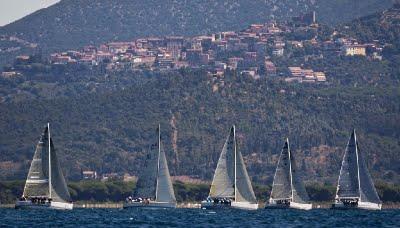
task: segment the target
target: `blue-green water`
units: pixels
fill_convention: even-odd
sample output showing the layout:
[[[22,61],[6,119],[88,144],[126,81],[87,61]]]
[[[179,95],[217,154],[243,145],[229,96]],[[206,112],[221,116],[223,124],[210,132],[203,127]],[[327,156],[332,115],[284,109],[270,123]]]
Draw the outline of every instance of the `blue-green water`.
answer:
[[[140,209],[125,210],[115,209],[77,209],[70,211],[54,211],[0,209],[0,227],[109,227],[129,227],[138,226],[153,227],[158,226],[181,227],[400,227],[400,210],[365,211],[357,210],[349,211],[323,210],[301,211],[293,210],[262,210],[254,211],[226,210],[214,211],[195,209],[166,209],[162,210]]]

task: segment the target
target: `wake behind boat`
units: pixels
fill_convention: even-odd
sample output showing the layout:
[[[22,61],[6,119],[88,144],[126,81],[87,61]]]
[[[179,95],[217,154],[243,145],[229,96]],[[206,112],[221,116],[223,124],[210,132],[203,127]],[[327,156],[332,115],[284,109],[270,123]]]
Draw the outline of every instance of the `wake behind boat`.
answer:
[[[268,204],[264,207],[268,209],[291,208],[296,209],[308,210],[312,209],[312,204],[309,203],[309,197],[297,171],[298,170],[296,166],[294,157],[291,152],[289,144],[289,140],[287,139],[281,152],[276,169],[270,198]]]
[[[371,177],[368,171],[367,166],[359,147],[355,130],[353,130],[347,145],[345,153],[343,157],[337,188],[337,194],[336,192],[335,202],[332,206],[332,208],[339,209],[348,209],[352,208],[374,210],[381,210],[382,204],[377,193]]]
[[[16,202],[15,207],[17,209],[25,209],[29,208],[36,209],[72,209],[73,207],[68,189],[62,172],[60,166],[50,133],[49,123],[44,131],[38,144],[37,144],[35,152],[27,178],[22,197]]]
[[[206,200],[201,202],[201,207],[205,209],[230,208],[229,207],[242,209],[253,210],[258,209],[258,205],[244,162],[242,155],[237,148],[235,126],[232,126],[230,133],[225,143],[220,156],[211,186],[209,195]]]
[[[158,140],[150,146],[149,154],[148,154],[144,170],[140,175],[133,196],[127,198],[123,206],[125,208],[140,207],[163,208],[176,208],[176,201],[167,163],[166,156],[161,142],[160,125],[157,129]]]

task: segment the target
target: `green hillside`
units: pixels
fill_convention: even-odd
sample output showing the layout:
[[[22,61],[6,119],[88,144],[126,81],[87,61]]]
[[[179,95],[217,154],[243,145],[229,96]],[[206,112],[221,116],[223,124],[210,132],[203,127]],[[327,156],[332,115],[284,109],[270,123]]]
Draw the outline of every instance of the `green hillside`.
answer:
[[[167,152],[172,175],[196,175],[205,179],[210,179],[224,141],[231,125],[236,123],[240,145],[253,180],[260,183],[269,183],[272,177],[277,155],[286,136],[289,138],[307,178],[334,182],[338,173],[341,157],[350,132],[353,127],[358,131],[361,149],[365,154],[374,177],[385,178],[389,175],[389,181],[397,181],[399,170],[398,153],[400,149],[399,134],[400,89],[396,86],[383,88],[367,86],[357,88],[341,86],[331,88],[322,86],[290,85],[280,82],[257,80],[231,74],[226,76],[223,84],[208,77],[204,73],[195,71],[175,73],[148,79],[141,83],[137,83],[116,92],[104,93],[96,93],[66,98],[40,99],[0,104],[1,152],[1,178],[23,177],[26,172],[36,144],[45,123],[50,120],[56,147],[59,151],[67,177],[71,178],[78,177],[81,168],[89,168],[104,172],[128,172],[135,174],[140,170],[149,144],[154,137],[154,129],[160,122],[164,142]],[[13,169],[5,169],[4,166],[11,163]],[[213,85],[218,85],[218,90],[213,92]],[[172,137],[175,130],[178,138]]]

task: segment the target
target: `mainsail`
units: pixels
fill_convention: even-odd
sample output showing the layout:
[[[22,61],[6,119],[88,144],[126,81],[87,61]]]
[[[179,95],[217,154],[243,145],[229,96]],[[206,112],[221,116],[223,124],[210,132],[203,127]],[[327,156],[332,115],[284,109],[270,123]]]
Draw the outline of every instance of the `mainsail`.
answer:
[[[381,203],[381,202],[375,188],[371,177],[368,171],[366,163],[362,153],[360,151],[356,135],[355,130],[353,130],[347,145],[345,153],[343,158],[342,165],[339,177],[337,189],[337,199],[344,198],[359,198],[363,202]]]
[[[359,190],[358,173],[358,158],[356,144],[356,138],[355,131],[353,131],[348,142],[342,162],[338,183],[337,190],[337,198],[357,198],[360,194]]]
[[[271,194],[271,200],[290,200],[297,203],[307,203],[309,200],[309,198],[304,185],[301,179],[293,154],[290,149],[289,140],[287,139],[281,152],[275,174]]]
[[[244,162],[242,155],[238,150],[237,147],[235,131],[235,125],[230,130],[229,136],[227,138],[221,153],[214,176],[209,195],[210,197],[221,198],[234,198],[236,202],[247,202],[256,203],[256,199]]]
[[[234,155],[234,143],[235,131],[234,127],[232,127],[223,147],[214,175],[210,190],[209,196],[217,198],[219,197],[224,198],[235,198],[235,191],[234,187],[235,181],[235,171],[234,164],[235,160]]]
[[[46,127],[37,145],[31,164],[28,174],[24,189],[23,196],[26,197],[36,197],[34,196],[49,197],[49,190],[48,167],[48,128]]]
[[[290,168],[289,153],[289,145],[287,140],[280,154],[274,177],[271,194],[271,199],[277,200],[290,199],[292,195],[291,186]]]
[[[60,166],[54,146],[52,138],[50,136],[49,123],[43,133],[36,147],[35,153],[33,158],[24,189],[23,196],[26,197],[47,197],[52,199],[57,202],[67,202],[71,201],[70,195]],[[50,156],[50,163],[49,160],[49,154]],[[50,166],[50,173],[49,170],[49,164]]]
[[[148,198],[153,199],[160,202],[174,202],[176,201],[170,176],[166,158],[164,149],[163,149],[160,136],[160,125],[157,129],[158,140],[152,144],[151,144],[150,148],[149,153],[146,158],[145,166],[139,177],[135,191],[133,195],[138,198]]]

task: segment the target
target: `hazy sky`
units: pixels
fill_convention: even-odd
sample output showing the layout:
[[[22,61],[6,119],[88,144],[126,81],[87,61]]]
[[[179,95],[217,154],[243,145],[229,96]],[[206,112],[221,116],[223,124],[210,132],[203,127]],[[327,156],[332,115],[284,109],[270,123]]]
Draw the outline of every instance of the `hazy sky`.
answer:
[[[60,1],[61,0],[0,0],[0,26],[2,26],[12,22],[21,18],[42,8],[48,7],[49,6]]]

